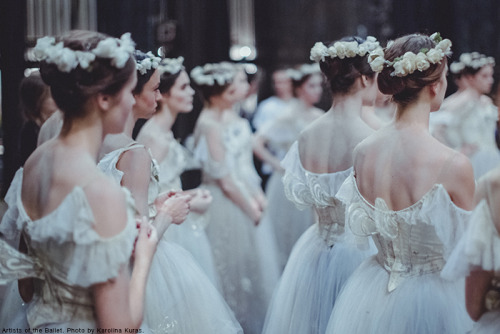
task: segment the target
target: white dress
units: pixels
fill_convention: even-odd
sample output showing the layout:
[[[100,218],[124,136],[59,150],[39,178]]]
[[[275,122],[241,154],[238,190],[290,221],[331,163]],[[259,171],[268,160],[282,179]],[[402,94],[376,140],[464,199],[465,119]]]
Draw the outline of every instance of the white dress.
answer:
[[[464,280],[449,281],[442,278],[440,274],[448,256],[465,229],[470,212],[459,208],[453,204],[446,190],[442,185],[436,184],[417,202],[405,209],[397,211],[389,210],[385,202],[379,198],[373,206],[363,198],[357,188],[355,177],[352,173],[341,187],[337,195],[346,205],[346,224],[356,236],[372,235],[374,241],[378,250],[378,254],[365,260],[351,276],[342,291],[333,309],[326,333],[375,334],[401,334],[426,333],[455,334],[466,333],[472,328],[472,322],[465,309]]]
[[[209,279],[193,258],[190,253],[175,243],[169,242],[163,237],[159,243],[152,263],[146,290],[144,322],[154,334],[189,334],[208,333],[219,334],[223,333],[232,334],[237,333],[241,334],[242,330],[231,311]],[[117,183],[121,184],[123,172],[117,169],[116,165],[121,155],[126,151],[132,149],[144,149],[144,146],[134,143],[132,145],[110,152],[103,157],[98,165],[105,173],[113,177]],[[157,165],[153,158],[151,170],[148,201],[150,208],[150,214],[154,212],[154,201],[159,193]]]
[[[466,277],[471,270],[478,267],[488,271],[494,271],[497,282],[500,280],[500,236],[496,228],[492,219],[492,214],[487,200],[483,199],[476,207],[471,216],[470,223],[465,233],[450,257],[444,269],[442,274],[445,278],[454,279]],[[472,329],[471,334],[495,334],[500,333],[500,291],[497,284],[497,291],[492,291],[487,293],[486,298],[490,303],[489,304],[495,307],[490,307],[488,312],[484,313]]]
[[[289,200],[300,208],[315,208],[318,218],[318,222],[310,227],[300,238],[294,247],[274,295],[267,315],[263,333],[268,334],[303,334],[324,333],[334,304],[337,296],[350,275],[366,257],[374,253],[374,247],[365,251],[358,250],[355,245],[345,241],[344,229],[344,205],[334,197],[342,184],[353,168],[336,173],[320,174],[308,172],[302,165],[300,160],[297,141],[295,142],[281,164],[286,170],[283,181],[286,194]]]
[[[304,207],[300,210],[290,201],[286,198],[282,180],[283,173],[274,171],[268,181],[266,187],[266,195],[268,202],[268,207],[264,214],[261,224],[270,224],[273,228],[275,238],[277,247],[279,268],[281,272],[287,263],[291,250],[299,238],[314,222],[314,210],[310,207]],[[303,129],[310,123],[297,114],[297,117],[279,117],[275,120],[263,126],[262,130],[258,131],[267,139],[268,148],[273,152],[277,159],[282,160]]]
[[[0,284],[26,277],[35,277],[35,292],[32,300],[22,308],[18,305],[10,305],[25,314],[29,328],[41,328],[62,329],[71,328],[96,329],[95,311],[91,286],[98,283],[102,283],[118,275],[119,269],[130,260],[137,231],[135,221],[135,207],[127,190],[128,216],[126,227],[112,238],[102,238],[94,229],[94,218],[85,193],[82,187],[75,187],[55,210],[43,218],[34,221],[30,219],[25,210],[21,198],[23,168],[16,173],[5,199],[9,207],[0,225],[0,232],[8,239],[23,237],[28,247],[28,254],[22,254],[7,244],[4,240],[0,240]]]
[[[191,253],[199,265],[205,272],[215,286],[220,290],[211,248],[205,229],[208,222],[208,216],[198,214],[191,212],[183,223],[179,225],[171,225],[165,233],[165,239],[178,244]],[[174,190],[182,190],[182,185],[180,175],[185,171],[197,167],[191,152],[190,152],[175,140],[171,132],[165,135],[169,137],[169,146],[167,156],[158,164],[159,170],[159,178],[160,192],[164,192]]]
[[[271,287],[277,279],[272,277],[277,272],[276,268],[266,268],[269,264],[268,260],[275,255],[268,242],[261,242],[256,233],[256,228],[250,218],[229,198],[224,193],[216,181],[221,178],[230,175],[243,194],[249,196],[252,191],[260,186],[260,179],[257,174],[253,162],[251,136],[251,131],[247,120],[239,118],[225,125],[222,135],[222,145],[225,150],[225,160],[221,162],[215,161],[210,154],[205,133],[199,133],[200,129],[196,127],[195,134],[197,139],[195,154],[202,166],[202,186],[210,191],[213,197],[212,203],[207,212],[209,220],[206,231],[211,244],[217,272],[225,300],[233,310],[245,333],[248,334],[261,333],[267,306],[270,295]]]
[[[474,174],[476,180],[486,173],[500,164],[500,153],[496,145],[495,135],[496,127],[496,122],[498,118],[497,108],[493,104],[480,100],[470,100],[458,109],[454,110],[446,110],[438,112],[438,116],[433,116],[434,120],[439,118],[444,128],[444,133],[445,143],[452,148],[462,152],[469,157],[473,166]]]

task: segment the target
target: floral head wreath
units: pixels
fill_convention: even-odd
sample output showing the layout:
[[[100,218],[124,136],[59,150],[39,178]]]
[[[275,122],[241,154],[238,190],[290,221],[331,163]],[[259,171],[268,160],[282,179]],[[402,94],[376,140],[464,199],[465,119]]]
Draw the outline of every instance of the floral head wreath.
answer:
[[[198,66],[193,69],[190,74],[191,77],[196,84],[202,86],[200,85],[212,86],[216,84],[220,86],[223,86],[232,82],[237,69],[235,65],[228,62],[223,62],[219,63],[210,63],[203,66]]]
[[[316,62],[325,61],[325,57],[334,58],[338,58],[342,59],[347,58],[352,58],[358,56],[364,56],[369,53],[381,46],[374,36],[368,36],[364,42],[360,44],[356,41],[336,41],[333,45],[329,47],[325,46],[322,42],[317,42],[313,47],[310,52],[310,59]]]
[[[315,63],[313,64],[303,64],[296,68],[292,69],[288,69],[286,70],[287,74],[292,80],[297,81],[301,80],[304,76],[310,75],[316,73],[321,73],[321,68],[320,70],[319,64]]]
[[[179,72],[184,69],[183,63],[184,59],[183,57],[180,57],[176,58],[166,58],[162,59],[160,63],[159,68],[161,74],[168,73],[171,75],[177,74]]]
[[[473,52],[471,53],[465,53],[461,54],[458,61],[454,62],[450,65],[450,72],[454,74],[458,74],[462,72],[466,68],[478,69],[488,65],[495,66],[495,61],[493,57],[488,57],[484,55],[477,52]]]
[[[452,42],[448,39],[442,39],[439,33],[433,33],[430,37],[437,45],[433,48],[429,49],[425,48],[422,49],[416,54],[410,51],[399,57],[395,58],[392,62],[385,59],[384,56],[384,51],[381,49],[372,51],[367,59],[371,67],[374,72],[381,72],[384,67],[393,67],[394,71],[390,75],[392,76],[403,77],[413,73],[417,70],[422,72],[428,69],[433,64],[441,63],[442,59],[451,54],[451,48]],[[387,48],[393,43],[389,42]]]
[[[111,65],[119,69],[123,68],[135,49],[135,44],[132,40],[129,33],[124,33],[120,39],[111,37],[101,40],[94,49],[90,49],[83,51],[76,51],[64,46],[63,41],[56,43],[55,37],[47,36],[38,39],[36,45],[33,50],[32,60],[39,61],[44,61],[49,64],[55,64],[60,71],[68,73],[79,66],[83,69],[88,71],[92,70],[91,62],[95,61],[96,57],[101,58],[111,59]]]
[[[141,60],[136,59],[136,68],[138,72],[142,75],[146,74],[148,70],[159,68],[158,67],[161,61],[161,58],[156,56],[150,51],[145,54],[145,58]]]

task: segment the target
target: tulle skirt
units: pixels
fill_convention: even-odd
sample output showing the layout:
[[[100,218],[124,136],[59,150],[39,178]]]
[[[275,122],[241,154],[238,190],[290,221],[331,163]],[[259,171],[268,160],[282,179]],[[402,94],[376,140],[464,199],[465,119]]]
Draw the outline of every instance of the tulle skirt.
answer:
[[[389,274],[378,262],[374,256],[364,261],[357,270],[353,273],[339,296],[333,310],[326,333],[373,334],[422,334],[426,333],[455,334],[467,333],[472,327],[472,321],[465,310],[465,293],[464,280],[448,281],[441,278],[439,273],[433,273],[410,277],[403,280],[392,292],[388,292]]]
[[[168,241],[175,243],[179,245],[190,253],[200,267],[205,273],[216,288],[221,292],[221,289],[216,272],[211,247],[205,230],[207,217],[191,213],[186,220],[186,221],[179,225],[171,225],[166,232],[164,238]]]
[[[312,209],[300,210],[289,200],[286,198],[281,173],[274,172],[267,183],[266,190],[266,194],[268,202],[268,206],[263,218],[263,223],[270,223],[273,227],[277,245],[279,269],[283,271],[293,247],[302,234],[314,223],[314,214]]]
[[[267,273],[275,273],[274,269],[267,271],[265,267],[267,262],[261,258],[261,254],[268,254],[272,256],[272,249],[265,244],[257,241],[256,228],[247,215],[228,198],[223,194],[220,188],[213,184],[208,184],[203,186],[209,190],[214,198],[207,213],[210,218],[206,231],[212,248],[215,264],[224,297],[235,314],[243,329],[245,334],[261,334],[268,301],[270,297],[267,292],[271,290],[265,287],[272,280]],[[258,245],[263,248],[258,250]]]
[[[470,334],[496,334],[500,333],[500,310],[488,312],[483,315],[474,326]]]
[[[24,303],[19,294],[17,280],[5,286],[4,292],[5,292],[1,299],[2,301],[0,307],[0,331],[5,328],[17,328],[24,330],[29,328],[26,315],[27,309],[27,304]]]
[[[314,224],[302,235],[293,249],[278,286],[275,292],[267,315],[263,333],[268,334],[303,334],[324,333],[334,304],[338,295],[348,278],[366,257],[374,253],[374,249],[365,252],[341,243],[336,244],[331,248],[318,236],[318,224]]]
[[[243,333],[232,312],[227,305],[220,294],[203,271],[196,263],[190,253],[175,243],[168,242],[163,239],[159,242],[151,268],[147,285],[145,302],[144,323],[153,334],[196,334],[200,333],[223,334]]]

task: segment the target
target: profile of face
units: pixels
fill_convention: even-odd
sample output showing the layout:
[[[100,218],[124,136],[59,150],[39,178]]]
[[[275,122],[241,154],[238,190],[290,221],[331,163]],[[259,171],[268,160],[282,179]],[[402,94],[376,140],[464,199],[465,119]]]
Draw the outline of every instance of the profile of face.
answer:
[[[323,81],[321,74],[311,74],[309,78],[302,83],[302,85],[296,88],[296,94],[299,99],[303,101],[308,105],[313,105],[319,102],[321,98],[323,91],[322,83]]]
[[[232,83],[228,86],[222,94],[222,98],[232,105],[243,100],[247,95],[250,86],[248,82],[246,73],[242,70],[237,72],[234,78]]]
[[[448,66],[447,64],[441,75],[439,80],[433,84],[435,89],[436,95],[431,104],[431,112],[438,111],[444,99],[447,87],[447,78],[446,78],[448,70]]]
[[[177,78],[174,83],[170,90],[162,95],[162,103],[165,103],[171,111],[178,113],[187,113],[193,110],[193,97],[195,92],[190,85],[190,80],[188,75],[186,71],[182,71]]]
[[[378,73],[376,73],[373,77],[369,78],[370,77],[365,77],[364,82],[365,82],[365,86],[363,94],[363,100],[362,102],[364,106],[371,106],[376,105],[377,101],[377,99],[381,99],[380,103],[384,104],[384,98],[388,96],[383,94],[379,91],[378,87],[377,80]]]
[[[40,123],[43,124],[54,112],[58,110],[58,108],[55,102],[51,96],[50,95],[42,102],[40,110]]]
[[[156,110],[157,104],[161,97],[159,90],[160,78],[160,72],[156,69],[139,94],[135,95],[136,103],[134,110],[134,117],[139,118],[149,119],[153,115]]]
[[[280,70],[273,73],[272,80],[273,78],[273,88],[277,96],[283,98],[287,98],[291,96],[292,96],[292,81],[288,74],[284,70]]]
[[[116,95],[110,97],[111,100],[110,105],[111,105],[110,109],[105,112],[104,119],[104,129],[105,133],[120,133],[124,131],[124,128],[128,119],[131,115],[136,101],[133,91],[137,83],[137,75],[135,70],[128,81]]]
[[[468,80],[468,84],[470,88],[475,89],[478,93],[483,94],[487,94],[491,91],[494,80],[493,78],[494,70],[492,65],[488,65],[482,67],[476,74],[471,76],[467,76]]]

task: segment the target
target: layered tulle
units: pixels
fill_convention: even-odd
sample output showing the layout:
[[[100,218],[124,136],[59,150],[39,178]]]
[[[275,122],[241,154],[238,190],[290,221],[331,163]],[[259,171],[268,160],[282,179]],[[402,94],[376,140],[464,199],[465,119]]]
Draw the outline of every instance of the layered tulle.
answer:
[[[144,322],[154,334],[168,334],[172,333],[193,334],[201,333],[226,334],[242,333],[241,328],[227,305],[216,288],[211,283],[203,271],[199,267],[188,252],[176,244],[161,239],[152,264],[146,291],[146,302]]]
[[[343,243],[337,243],[331,247],[320,237],[318,229],[319,225],[315,224],[308,229],[300,238],[294,247],[273,298],[267,315],[263,333],[267,334],[316,333],[324,333],[332,310],[338,295],[350,275],[369,254],[373,254],[373,251],[361,251],[351,245]]]
[[[388,292],[389,273],[380,265],[375,256],[368,259],[354,272],[341,293],[333,310],[326,333],[375,334],[383,333],[392,334],[415,334],[428,333],[455,334],[466,333],[472,328],[472,323],[465,309],[464,280],[459,280],[452,282],[442,279],[438,273],[433,273],[406,278],[393,292]]]

